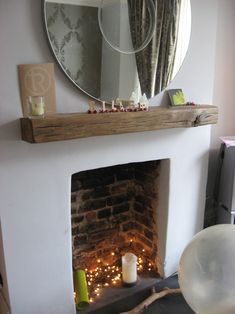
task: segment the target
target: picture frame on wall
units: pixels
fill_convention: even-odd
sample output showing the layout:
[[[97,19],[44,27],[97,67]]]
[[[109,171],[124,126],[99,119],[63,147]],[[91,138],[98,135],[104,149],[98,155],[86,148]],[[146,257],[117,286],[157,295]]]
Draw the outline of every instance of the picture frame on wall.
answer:
[[[183,89],[171,89],[167,90],[170,100],[172,106],[182,106],[186,105],[186,102],[184,94],[182,90]]]
[[[22,108],[23,116],[25,117],[29,116],[29,105],[28,101],[29,97],[43,97],[45,101],[45,114],[52,114],[56,112],[56,99],[55,90],[54,67],[54,63],[42,63],[40,64],[22,64],[18,65],[19,80],[20,92]]]

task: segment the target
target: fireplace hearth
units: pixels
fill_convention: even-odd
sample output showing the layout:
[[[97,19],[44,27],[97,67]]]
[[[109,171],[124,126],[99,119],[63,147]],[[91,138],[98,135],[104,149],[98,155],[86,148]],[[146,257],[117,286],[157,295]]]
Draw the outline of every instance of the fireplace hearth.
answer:
[[[152,279],[158,277],[158,249],[157,220],[158,195],[159,177],[161,162],[160,160],[132,163],[84,171],[72,175],[71,210],[72,232],[73,270],[84,269],[86,273],[91,302],[98,299],[103,288],[118,287],[120,293],[122,284],[121,277],[121,257],[128,252],[134,253],[138,257],[137,264],[140,291],[146,284],[146,276]]]
[[[95,302],[90,303],[89,307],[85,309],[76,311],[79,314],[119,314],[124,311],[132,309],[136,306],[141,302],[151,295],[153,287],[162,282],[161,278],[156,276],[154,277],[143,277],[141,276],[135,286],[130,288],[123,287],[122,285],[109,287],[110,288],[103,288],[100,295]]]

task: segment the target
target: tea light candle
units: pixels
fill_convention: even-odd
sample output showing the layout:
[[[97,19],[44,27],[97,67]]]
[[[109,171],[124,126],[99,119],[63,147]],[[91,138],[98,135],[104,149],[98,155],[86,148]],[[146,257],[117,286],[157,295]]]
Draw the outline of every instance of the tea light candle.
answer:
[[[45,113],[45,108],[44,97],[42,96],[28,96],[29,114],[31,116],[36,116],[43,117]]]
[[[122,277],[124,284],[130,285],[130,286],[134,285],[137,281],[137,256],[136,256],[132,253],[127,253],[123,256],[122,257]]]
[[[40,116],[44,115],[44,104],[42,103],[32,103],[32,115],[35,116]]]

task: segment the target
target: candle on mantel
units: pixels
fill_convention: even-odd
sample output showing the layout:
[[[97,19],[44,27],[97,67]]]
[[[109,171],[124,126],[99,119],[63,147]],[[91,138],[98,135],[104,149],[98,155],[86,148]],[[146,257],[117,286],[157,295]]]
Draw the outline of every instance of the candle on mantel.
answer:
[[[123,256],[122,257],[122,278],[124,285],[128,286],[132,286],[136,284],[137,280],[137,256],[136,256],[132,253],[127,253]]]
[[[28,101],[29,111],[29,116],[36,117],[34,116],[43,117],[45,113],[45,107],[44,96],[28,96],[27,101]]]

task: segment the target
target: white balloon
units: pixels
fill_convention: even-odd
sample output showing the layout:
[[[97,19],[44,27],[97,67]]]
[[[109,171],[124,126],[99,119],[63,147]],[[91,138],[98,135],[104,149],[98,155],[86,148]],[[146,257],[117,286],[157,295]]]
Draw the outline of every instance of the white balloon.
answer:
[[[204,229],[195,236],[185,249],[181,257],[179,267],[179,284],[185,299],[191,308],[198,314],[235,314],[235,226],[227,224],[225,225],[217,225]]]

